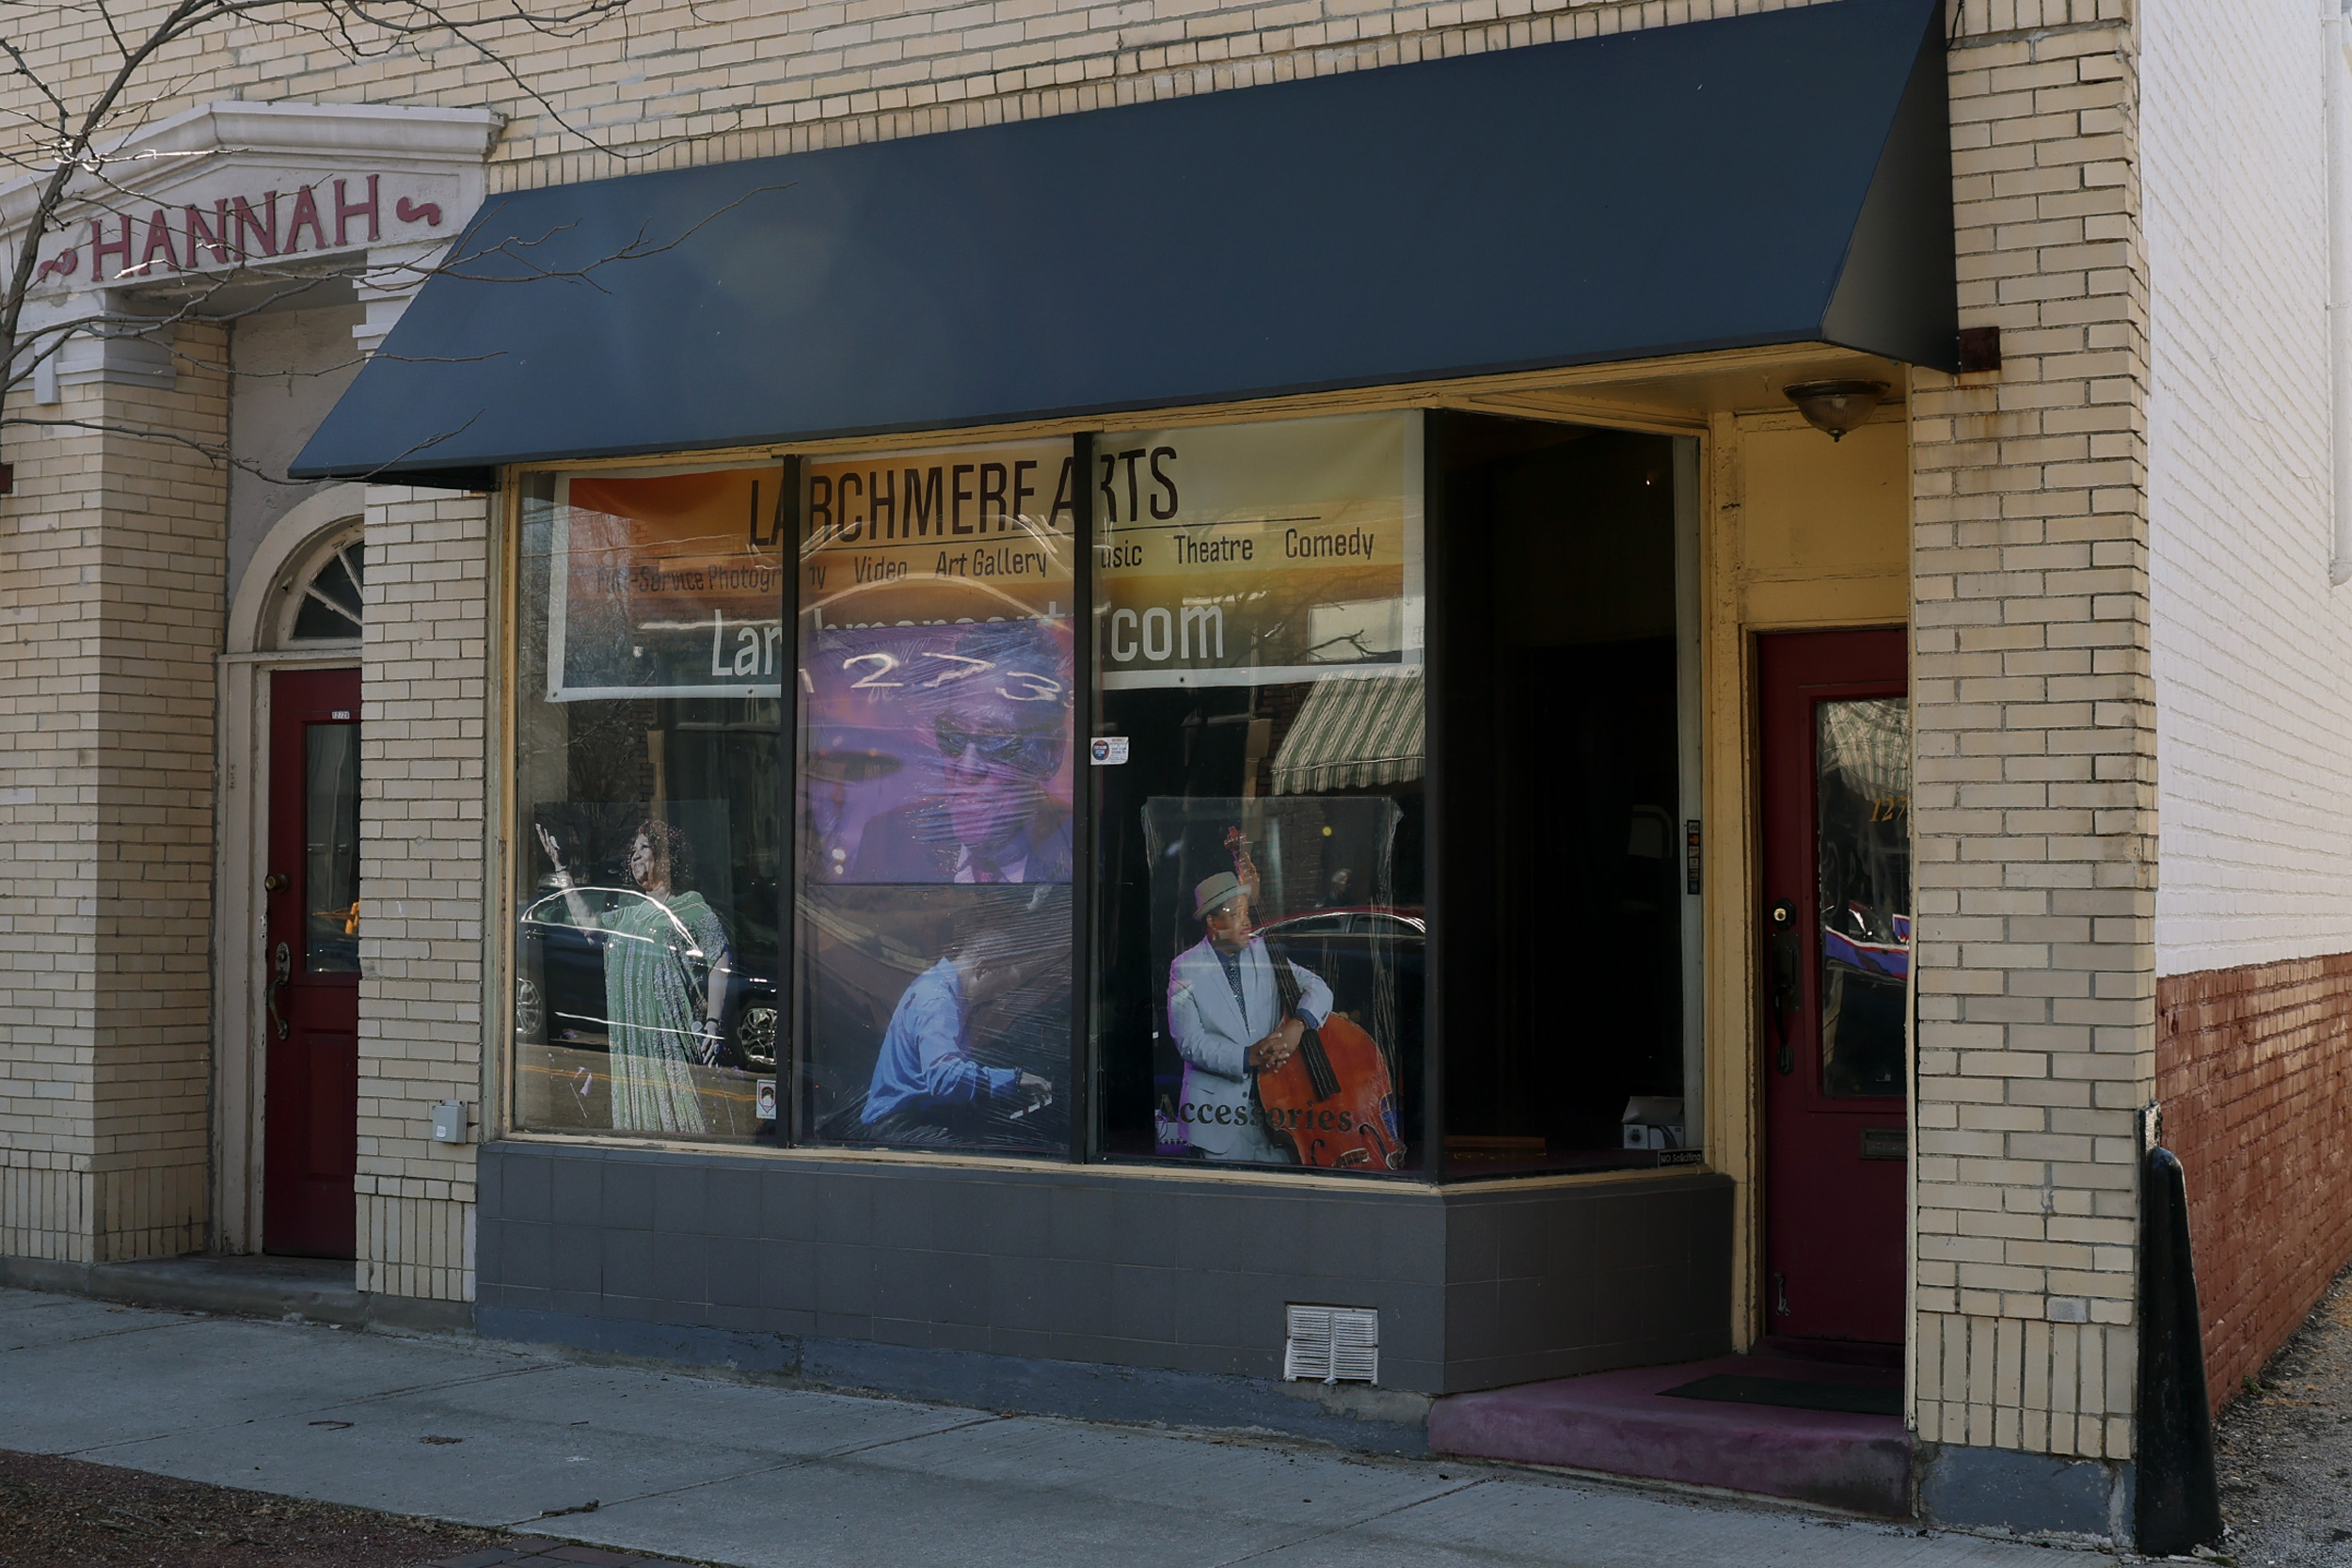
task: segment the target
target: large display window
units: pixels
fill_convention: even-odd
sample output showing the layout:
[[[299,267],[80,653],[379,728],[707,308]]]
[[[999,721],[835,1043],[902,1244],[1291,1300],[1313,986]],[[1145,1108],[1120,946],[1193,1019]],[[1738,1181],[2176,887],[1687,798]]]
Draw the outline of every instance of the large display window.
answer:
[[[808,464],[799,574],[797,1021],[803,1141],[1043,1152],[1070,1148],[1073,839],[1073,761],[1075,448],[1064,442],[881,453]]]
[[[1097,1018],[1104,1148],[1110,1155],[1388,1174],[1422,1164],[1423,906],[1424,603],[1420,416],[1387,415],[1152,431],[1103,436],[1096,451],[1095,610],[1101,695],[1091,773],[1097,788]]]
[[[514,715],[514,1121],[526,1129],[1443,1180],[1697,1160],[1694,444],[1617,431],[1413,411],[1221,423],[700,466],[524,475],[520,483]]]
[[[788,509],[784,466],[649,469],[527,476],[520,493],[513,736],[515,910],[513,976],[514,1120],[521,1128],[726,1139],[773,1136],[778,1042],[778,894],[784,856],[778,743],[786,649],[779,610],[785,563],[778,517]]]

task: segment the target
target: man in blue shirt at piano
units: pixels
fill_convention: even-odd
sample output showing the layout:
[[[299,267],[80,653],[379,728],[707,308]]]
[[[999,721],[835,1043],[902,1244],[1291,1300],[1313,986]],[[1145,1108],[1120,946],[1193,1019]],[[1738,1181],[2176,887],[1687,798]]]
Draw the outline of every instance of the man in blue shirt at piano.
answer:
[[[977,1010],[1066,958],[1066,953],[1026,939],[1016,924],[982,927],[958,942],[953,951],[914,980],[900,998],[883,1037],[861,1114],[862,1135],[883,1142],[927,1144],[1020,1141],[1021,1122],[1053,1103],[1052,1081],[1017,1068],[983,1066],[973,1054],[970,1021]]]

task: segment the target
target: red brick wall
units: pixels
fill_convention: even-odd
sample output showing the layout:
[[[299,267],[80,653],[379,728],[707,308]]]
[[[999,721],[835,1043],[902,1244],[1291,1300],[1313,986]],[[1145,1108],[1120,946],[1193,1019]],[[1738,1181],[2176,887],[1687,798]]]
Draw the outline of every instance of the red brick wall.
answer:
[[[2352,953],[2159,978],[2157,997],[2157,1095],[2163,1110],[2164,1139],[2185,1167],[2209,1380],[2217,1410],[2290,1336],[2352,1252]]]

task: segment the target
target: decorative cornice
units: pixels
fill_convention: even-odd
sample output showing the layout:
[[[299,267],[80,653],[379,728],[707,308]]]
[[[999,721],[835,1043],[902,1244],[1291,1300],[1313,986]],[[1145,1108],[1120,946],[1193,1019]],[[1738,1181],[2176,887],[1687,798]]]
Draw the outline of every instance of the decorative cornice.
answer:
[[[137,324],[157,306],[199,315],[230,315],[270,304],[269,291],[338,273],[366,314],[352,335],[363,352],[380,344],[438,253],[478,209],[486,192],[485,160],[505,121],[490,110],[228,101],[204,105],[156,121],[99,149],[97,171],[77,174],[43,232],[28,235],[44,182],[22,178],[0,189],[0,250],[33,243],[41,252],[26,324],[119,316],[123,330],[77,329],[42,355],[33,377],[36,403],[56,402],[60,385],[93,380],[165,386],[173,376],[167,343]]]
[[[172,116],[101,148],[107,188],[136,193],[139,200],[155,201],[199,177],[216,174],[225,164],[295,168],[363,166],[386,171],[454,172],[480,167],[502,129],[505,119],[492,111],[363,104],[316,104],[223,101]],[[14,237],[33,214],[43,181],[29,177],[0,187],[0,237]],[[64,206],[78,213],[110,209],[107,190],[85,175],[74,180]]]

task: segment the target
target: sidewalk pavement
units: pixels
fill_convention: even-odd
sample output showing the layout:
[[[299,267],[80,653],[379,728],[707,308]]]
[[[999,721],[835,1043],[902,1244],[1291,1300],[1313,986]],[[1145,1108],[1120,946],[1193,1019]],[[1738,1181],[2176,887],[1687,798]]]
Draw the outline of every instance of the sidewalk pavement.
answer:
[[[1177,1568],[1248,1562],[1269,1568],[1675,1564],[1679,1568],[2048,1568],[2067,1560],[2029,1545],[1610,1486],[1458,1461],[1371,1459],[1309,1444],[1093,1424],[714,1380],[643,1368],[582,1364],[520,1347],[107,1306],[79,1298],[0,1289],[0,1448],[62,1455],[198,1481],[528,1532],[630,1554],[695,1559],[744,1568],[1021,1568],[1135,1563]]]

